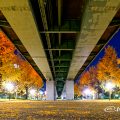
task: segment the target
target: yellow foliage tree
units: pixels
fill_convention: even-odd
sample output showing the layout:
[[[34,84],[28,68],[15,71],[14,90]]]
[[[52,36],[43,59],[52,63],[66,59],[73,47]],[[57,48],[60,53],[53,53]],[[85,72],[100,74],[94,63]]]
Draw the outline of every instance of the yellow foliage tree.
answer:
[[[90,73],[87,71],[85,71],[82,75],[80,79],[80,85],[83,86],[91,84],[90,83]]]
[[[16,80],[18,76],[19,71],[17,70],[19,69],[15,69],[14,65],[16,58],[16,56],[14,54],[15,47],[14,46],[2,31],[0,31],[0,59],[1,63],[0,72],[2,75],[2,80]]]
[[[80,92],[79,85],[76,83],[74,86],[74,94],[78,96],[80,96]]]
[[[0,72],[2,75],[2,81],[13,81],[17,84],[19,89],[26,89],[26,93],[28,94],[28,88],[30,88],[32,86],[36,87],[37,89],[41,88],[43,84],[42,79],[36,72],[32,67],[27,61],[22,59],[19,55],[15,55],[14,53],[16,49],[15,47],[6,36],[1,30],[0,32],[0,62],[1,66],[0,68]]]
[[[19,83],[19,87],[22,89],[25,89],[26,93],[26,100],[28,97],[28,89],[31,87],[37,87],[35,88],[40,89],[42,87],[43,83],[41,78],[32,67],[27,61],[23,61],[23,62],[20,66],[21,71],[21,75]]]
[[[115,83],[120,83],[119,78],[120,71],[117,63],[117,56],[116,52],[114,48],[110,46],[107,46],[107,48],[105,48],[105,53],[103,57],[99,62],[97,66],[97,79],[98,77],[99,81],[104,82],[109,81],[113,81]]]

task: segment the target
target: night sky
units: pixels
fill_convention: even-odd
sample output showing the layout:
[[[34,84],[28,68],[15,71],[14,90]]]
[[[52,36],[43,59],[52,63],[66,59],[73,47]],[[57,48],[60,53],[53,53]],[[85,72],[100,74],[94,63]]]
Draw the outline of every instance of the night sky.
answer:
[[[88,66],[85,70],[88,70],[90,68],[88,67],[95,66],[98,62],[102,57],[103,57],[105,48],[109,45],[113,47],[116,51],[117,53],[117,57],[120,58],[120,28],[109,41],[104,47],[101,51],[96,57]],[[79,81],[81,74],[75,81],[75,83]]]

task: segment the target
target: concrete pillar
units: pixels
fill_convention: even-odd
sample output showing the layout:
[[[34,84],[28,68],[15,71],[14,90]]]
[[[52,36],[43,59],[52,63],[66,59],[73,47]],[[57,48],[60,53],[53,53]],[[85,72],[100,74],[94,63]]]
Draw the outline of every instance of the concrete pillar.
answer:
[[[46,81],[46,100],[55,100],[56,96],[55,95],[55,82],[53,81]]]
[[[57,93],[56,84],[55,87],[55,101],[58,96]]]
[[[74,98],[74,81],[72,80],[66,80],[66,100],[73,100]]]
[[[63,100],[66,99],[66,86],[64,84],[64,86],[61,97]]]

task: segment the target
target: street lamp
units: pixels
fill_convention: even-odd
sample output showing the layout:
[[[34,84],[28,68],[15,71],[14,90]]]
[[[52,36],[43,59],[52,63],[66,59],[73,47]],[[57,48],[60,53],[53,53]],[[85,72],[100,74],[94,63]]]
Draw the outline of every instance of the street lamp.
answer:
[[[40,91],[40,95],[43,95],[44,94],[43,91]]]
[[[36,93],[36,90],[35,89],[31,89],[30,92],[30,93],[33,97]]]
[[[30,89],[29,94],[30,92],[31,99],[33,99],[34,98],[35,100],[36,90],[37,89]]]
[[[110,82],[106,83],[106,87],[105,85],[106,89],[109,91],[109,100],[111,100],[111,94],[113,87],[114,89],[114,84]]]
[[[5,88],[10,92],[14,89],[14,85],[10,82],[9,82],[5,84]]]
[[[91,93],[90,88],[89,90],[88,88],[84,90],[84,92],[86,95],[90,95]]]
[[[115,97],[118,98],[120,96],[117,94],[115,94]]]
[[[91,96],[93,100],[94,98],[95,100],[95,91],[88,88],[84,89],[83,93],[87,96]]]
[[[85,95],[87,99],[87,96],[92,95],[92,93],[90,89],[88,88],[86,88],[83,92]]]
[[[44,94],[45,93],[41,90],[39,91],[40,95],[40,99],[43,100]]]
[[[5,84],[5,88],[9,93],[9,101],[10,99],[10,94],[14,89],[14,85],[12,84],[14,83],[8,82],[6,83]]]

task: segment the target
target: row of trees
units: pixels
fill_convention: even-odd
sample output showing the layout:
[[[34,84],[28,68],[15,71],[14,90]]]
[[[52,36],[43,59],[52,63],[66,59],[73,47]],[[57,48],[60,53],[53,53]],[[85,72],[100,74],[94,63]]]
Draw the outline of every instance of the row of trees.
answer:
[[[112,46],[107,46],[105,49],[103,57],[99,60],[96,66],[93,66],[89,67],[89,69],[82,74],[80,78],[78,83],[75,84],[75,94],[79,95],[78,96],[82,94],[82,92],[84,89],[86,87],[90,89],[92,89],[98,93],[98,94],[104,90],[105,92],[105,85],[107,82],[111,82],[116,85],[116,87],[120,88],[120,72],[119,59],[117,58],[117,54],[115,50]]]
[[[28,96],[28,89],[32,87],[36,88],[38,91],[43,85],[42,79],[31,66],[21,55],[18,50],[17,51],[14,45],[13,45],[2,31],[0,31],[0,74],[2,75],[1,84],[1,90],[5,89],[3,88],[2,87],[2,83],[7,82],[12,82],[16,84],[18,93],[25,91],[26,95],[26,99]],[[16,54],[17,53],[19,54]]]

